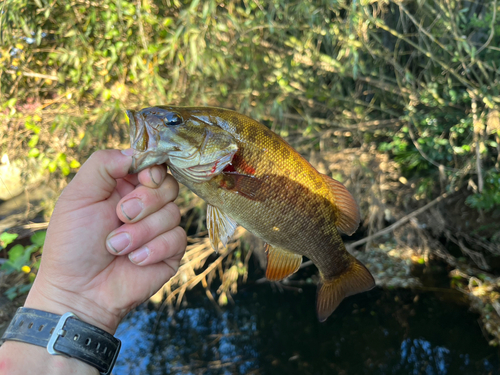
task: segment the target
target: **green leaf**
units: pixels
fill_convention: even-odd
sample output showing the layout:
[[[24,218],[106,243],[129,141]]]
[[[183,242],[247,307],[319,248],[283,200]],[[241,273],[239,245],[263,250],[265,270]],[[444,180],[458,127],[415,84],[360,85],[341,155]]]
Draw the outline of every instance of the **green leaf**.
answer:
[[[192,1],[189,9],[190,11],[194,11],[198,6],[199,2],[199,0],[196,0]]]
[[[72,169],[76,169],[80,168],[81,165],[77,160],[73,159],[70,163],[71,164],[69,164]]]
[[[18,287],[16,286],[14,286],[5,291],[5,295],[8,299],[12,301],[13,300],[19,295],[18,292]]]
[[[28,156],[34,158],[38,157],[40,154],[40,150],[37,148],[33,148],[28,152]]]
[[[26,129],[31,130],[36,134],[39,134],[41,130],[41,128],[35,124],[35,123],[30,120],[32,119],[28,119],[25,123],[25,125]]]
[[[37,144],[39,140],[39,136],[40,135],[37,134],[33,135],[28,143],[28,145],[30,148],[34,148]]]
[[[66,176],[70,174],[71,170],[70,166],[67,161],[66,158],[66,154],[62,153],[58,155],[58,164],[60,169],[64,176]]]
[[[109,101],[109,99],[111,99],[112,94],[111,90],[107,89],[103,90],[103,91],[101,95],[102,100],[105,101]]]
[[[37,271],[40,267],[41,261],[41,259],[39,256],[38,259],[33,263],[32,268],[36,269]]]
[[[76,30],[73,28],[72,28],[63,36],[66,37],[70,37],[76,35]]]
[[[9,250],[8,255],[10,261],[14,262],[16,261],[24,255],[25,250],[24,246],[18,244],[14,246]]]
[[[166,27],[168,27],[173,21],[173,19],[169,17],[166,17],[163,22],[163,26]]]
[[[49,162],[48,167],[49,171],[52,173],[56,171],[57,169],[57,161],[53,160]]]
[[[17,101],[17,98],[12,98],[8,100],[2,105],[2,108],[12,108],[16,105]]]
[[[46,236],[46,231],[39,231],[35,233],[30,237],[31,242],[39,247],[41,247],[45,244],[44,243]]]
[[[40,247],[37,245],[33,244],[26,247],[25,248],[25,252],[24,256],[27,257],[26,263],[28,260],[31,255],[32,254],[38,251]]]
[[[10,288],[6,291],[5,290],[5,295],[9,300],[13,300],[19,296],[28,293],[32,286],[32,282],[31,284],[16,285]]]
[[[0,234],[0,246],[4,248],[6,247],[14,241],[18,236],[18,234],[14,233],[13,233],[4,232]]]

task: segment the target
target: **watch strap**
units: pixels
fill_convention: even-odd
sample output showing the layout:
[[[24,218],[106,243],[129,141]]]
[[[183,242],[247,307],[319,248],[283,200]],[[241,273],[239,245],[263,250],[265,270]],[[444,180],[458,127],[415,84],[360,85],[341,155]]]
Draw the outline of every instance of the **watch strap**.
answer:
[[[59,354],[68,356],[82,361],[98,369],[101,374],[110,375],[121,346],[121,341],[102,329],[84,322],[71,313],[67,313],[62,316],[47,312],[29,308],[19,308],[4,334],[1,341],[10,340],[28,343],[47,348],[49,354]]]

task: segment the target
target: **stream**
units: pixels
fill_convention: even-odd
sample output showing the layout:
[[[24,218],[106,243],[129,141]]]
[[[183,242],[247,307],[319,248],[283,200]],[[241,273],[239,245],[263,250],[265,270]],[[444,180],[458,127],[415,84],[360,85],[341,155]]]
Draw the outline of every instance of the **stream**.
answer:
[[[316,290],[312,285],[300,289],[279,291],[272,283],[244,285],[234,297],[235,303],[227,306],[219,313],[200,288],[187,293],[182,307],[171,316],[152,304],[143,305],[129,315],[118,328],[117,335],[122,341],[123,346],[115,368],[115,374],[377,374],[424,374],[428,375],[463,374],[500,374],[500,358],[498,348],[490,347],[478,324],[478,315],[469,312],[466,305],[457,304],[450,294],[459,292],[444,290],[439,293],[375,289],[369,292],[347,298],[324,324],[316,320],[314,303]]]

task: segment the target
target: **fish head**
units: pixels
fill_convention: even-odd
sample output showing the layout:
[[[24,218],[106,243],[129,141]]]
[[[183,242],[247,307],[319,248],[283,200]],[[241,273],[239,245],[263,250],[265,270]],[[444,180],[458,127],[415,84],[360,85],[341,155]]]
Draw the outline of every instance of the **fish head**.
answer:
[[[165,163],[178,173],[195,182],[207,181],[217,174],[221,173],[225,166],[231,162],[233,156],[238,149],[235,139],[226,131],[217,125],[218,120],[217,116],[208,116],[203,113],[203,108],[157,106],[135,111],[127,111],[130,125],[130,135],[131,145],[134,150],[133,161],[129,173],[136,173],[150,166]]]

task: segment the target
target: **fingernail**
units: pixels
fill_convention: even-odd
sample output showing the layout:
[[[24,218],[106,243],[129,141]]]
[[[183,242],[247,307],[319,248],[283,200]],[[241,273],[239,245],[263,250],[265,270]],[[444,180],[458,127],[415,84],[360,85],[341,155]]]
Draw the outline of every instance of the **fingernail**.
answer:
[[[143,247],[143,248],[136,250],[129,254],[129,259],[134,263],[138,265],[139,265],[149,257],[150,251],[147,247]]]
[[[122,232],[115,235],[114,235],[107,240],[108,246],[117,253],[119,253],[126,249],[130,243],[130,238],[129,234],[125,232]]]
[[[127,156],[132,156],[134,154],[134,150],[133,148],[129,148],[125,150],[121,150],[121,153]]]
[[[126,201],[121,204],[121,209],[123,214],[128,220],[132,220],[138,216],[141,212],[143,209],[143,205],[141,200],[136,198],[133,198]]]
[[[150,177],[155,184],[155,185],[159,186],[161,182],[162,176],[161,170],[160,167],[155,166],[149,169],[149,171]]]

